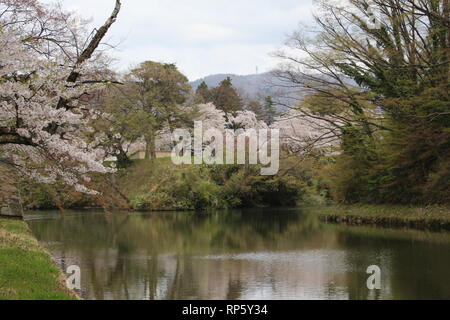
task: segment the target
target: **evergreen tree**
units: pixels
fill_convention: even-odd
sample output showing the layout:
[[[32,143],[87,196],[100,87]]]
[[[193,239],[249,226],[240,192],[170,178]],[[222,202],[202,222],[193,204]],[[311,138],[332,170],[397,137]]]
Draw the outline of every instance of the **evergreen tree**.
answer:
[[[231,79],[229,77],[222,81],[218,87],[212,89],[211,91],[214,105],[219,109],[227,113],[234,113],[243,109],[243,103],[242,99],[239,95],[235,88],[233,87]]]
[[[331,126],[330,130],[341,142],[341,151],[336,157],[336,165],[329,176],[337,182],[332,187],[338,195],[335,199],[342,202],[370,202],[427,204],[449,202],[448,191],[450,187],[450,123],[449,102],[450,30],[449,26],[450,4],[448,0],[417,1],[411,0],[372,0],[370,7],[367,0],[351,0],[344,10],[337,2],[320,1],[316,20],[318,28],[311,36],[302,32],[295,33],[289,42],[291,51],[279,53],[279,57],[290,64],[288,68],[276,71],[284,87],[288,86],[314,97],[315,102],[324,101],[320,109],[305,107],[305,96],[298,99],[302,114],[326,121]],[[366,18],[371,15],[371,11],[379,11],[378,26],[374,27]],[[296,59],[302,54],[307,54],[305,59]],[[292,50],[299,50],[295,55],[291,55]]]
[[[252,99],[248,102],[247,106],[247,110],[253,112],[256,116],[258,120],[263,120],[263,122],[266,118],[266,114],[265,110],[259,101]]]
[[[205,81],[202,81],[202,82],[198,87],[195,94],[195,102],[198,104],[203,104],[208,103],[213,101],[212,97],[211,92],[208,87]]]
[[[265,100],[264,109],[266,115],[265,118],[266,123],[270,126],[271,125],[275,122],[275,117],[276,119],[277,113],[276,108],[275,108],[273,100],[271,96],[267,96]]]
[[[150,61],[145,61],[127,75],[127,89],[126,96],[129,103],[134,106],[137,110],[143,112],[150,120],[147,122],[150,124],[143,133],[146,143],[146,158],[156,158],[155,141],[155,136],[157,132],[167,126],[171,129],[177,122],[184,121],[187,115],[183,107],[188,95],[192,89],[186,76],[181,73],[174,64],[163,64]]]

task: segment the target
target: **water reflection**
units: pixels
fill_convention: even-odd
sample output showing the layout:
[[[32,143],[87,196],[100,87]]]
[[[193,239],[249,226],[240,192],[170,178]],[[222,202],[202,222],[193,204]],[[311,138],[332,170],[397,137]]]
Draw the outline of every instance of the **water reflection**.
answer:
[[[47,247],[64,271],[69,265],[79,265],[82,271],[82,297],[88,299],[256,299],[450,299],[450,233],[437,234],[420,232],[323,225],[312,215],[296,210],[281,209],[209,214],[177,213],[115,213],[110,215],[90,212],[33,214],[28,217],[31,228],[43,245]],[[375,264],[382,268],[382,291],[369,291],[366,286],[366,267]]]

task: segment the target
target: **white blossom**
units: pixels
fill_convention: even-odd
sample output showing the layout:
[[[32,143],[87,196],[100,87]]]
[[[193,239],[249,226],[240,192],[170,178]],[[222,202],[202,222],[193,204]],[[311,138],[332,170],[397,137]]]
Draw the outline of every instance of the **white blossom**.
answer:
[[[58,177],[81,192],[94,193],[79,182],[88,181],[87,174],[94,172],[104,173],[109,172],[103,165],[96,149],[84,141],[80,131],[86,130],[87,120],[80,110],[83,107],[78,105],[79,97],[90,90],[92,86],[76,84],[68,85],[66,80],[72,71],[70,64],[66,65],[42,59],[36,51],[27,47],[16,32],[7,28],[0,28],[0,144],[3,156],[13,161],[24,173],[45,183],[55,182]],[[57,108],[60,98],[67,99],[69,108]],[[79,72],[89,72],[82,65]],[[50,130],[54,126],[57,130]]]

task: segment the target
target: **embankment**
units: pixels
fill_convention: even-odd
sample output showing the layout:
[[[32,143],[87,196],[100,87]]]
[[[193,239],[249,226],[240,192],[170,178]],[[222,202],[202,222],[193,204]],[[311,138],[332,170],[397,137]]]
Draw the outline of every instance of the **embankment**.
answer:
[[[65,286],[65,279],[62,273],[53,262],[51,257],[39,244],[30,231],[27,224],[23,220],[0,217],[0,300],[77,300],[76,294],[68,290]]]
[[[390,228],[407,228],[420,230],[441,231],[450,231],[450,208],[443,206],[421,207],[387,206],[331,206],[320,210],[319,215],[320,220],[327,223],[354,225],[366,225]]]

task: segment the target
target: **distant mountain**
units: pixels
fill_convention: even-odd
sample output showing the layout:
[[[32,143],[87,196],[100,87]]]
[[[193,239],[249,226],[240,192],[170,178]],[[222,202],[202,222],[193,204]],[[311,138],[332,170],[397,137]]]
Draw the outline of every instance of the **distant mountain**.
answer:
[[[271,73],[263,73],[261,74],[242,75],[228,74],[219,74],[211,75],[201,79],[191,82],[191,85],[195,91],[199,85],[204,81],[208,86],[210,88],[218,86],[220,82],[229,77],[231,78],[233,86],[238,90],[242,97],[246,98],[255,99],[262,101],[266,96],[272,96],[275,102],[279,102],[278,110],[284,110],[286,105],[292,106],[298,103],[298,99],[301,99],[306,94],[301,90],[295,88],[295,87],[282,89],[282,82]],[[356,83],[348,77],[343,76],[342,81],[352,86],[356,86]]]
[[[209,88],[215,87],[219,85],[221,81],[225,80],[228,76],[231,78],[233,85],[243,96],[256,99],[270,95],[274,94],[275,90],[273,86],[274,77],[269,73],[264,73],[260,74],[243,75],[227,74],[219,74],[211,75],[201,79],[191,82],[191,85],[195,91],[197,88],[203,81],[207,84]]]

